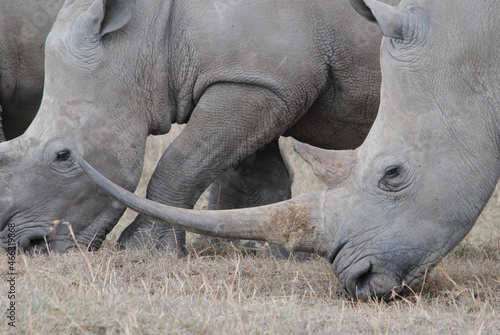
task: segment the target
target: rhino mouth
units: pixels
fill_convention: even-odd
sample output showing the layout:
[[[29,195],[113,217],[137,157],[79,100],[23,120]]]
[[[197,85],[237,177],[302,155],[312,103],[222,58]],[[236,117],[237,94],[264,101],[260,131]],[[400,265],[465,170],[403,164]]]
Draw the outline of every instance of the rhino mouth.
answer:
[[[0,246],[9,252],[13,249],[17,249],[19,252],[23,252],[31,255],[49,252],[52,237],[51,234],[50,224],[44,223],[33,223],[22,225],[15,223],[14,215],[2,225],[2,229],[0,232]]]
[[[342,254],[345,249],[347,242],[337,244],[327,258],[333,270],[341,282],[344,290],[352,297],[356,300],[365,301],[372,299],[389,301],[399,296],[403,296],[408,295],[411,291],[410,287],[405,284],[404,276],[398,275],[396,271],[391,270],[391,265],[382,263],[373,258],[373,256],[368,256],[356,259]],[[347,261],[343,261],[344,257]]]
[[[339,278],[343,278],[342,282],[344,290],[352,297],[359,301],[376,300],[391,301],[398,297],[408,295],[411,291],[410,287],[405,284],[405,280],[399,275],[383,266],[379,266],[376,262],[370,259],[362,259],[351,265],[346,269],[342,273],[338,274]]]
[[[26,248],[21,250],[25,252],[30,255],[42,254],[46,254],[48,253],[50,249],[49,247],[49,243],[45,234],[44,236],[40,237],[35,237],[29,241]]]
[[[21,236],[17,237],[18,236],[13,237],[8,234],[4,234],[4,231],[2,231],[1,241],[1,245],[4,249],[9,250],[15,248],[20,251],[32,255],[32,254],[47,253],[49,250],[49,237],[46,233],[42,233],[37,231],[23,233]]]
[[[63,238],[59,238],[50,233],[40,231],[38,229],[25,233],[14,241],[5,240],[2,231],[1,245],[7,252],[14,248],[21,252],[31,256],[43,254],[48,254],[53,251],[62,253],[72,249],[77,248],[75,244]]]
[[[408,295],[412,291],[405,283],[404,279],[400,276],[383,268],[379,271],[375,262],[368,259],[363,259],[349,268],[349,273],[344,283],[344,287],[349,294],[356,297],[360,300],[378,299],[379,300],[390,301],[397,297]]]

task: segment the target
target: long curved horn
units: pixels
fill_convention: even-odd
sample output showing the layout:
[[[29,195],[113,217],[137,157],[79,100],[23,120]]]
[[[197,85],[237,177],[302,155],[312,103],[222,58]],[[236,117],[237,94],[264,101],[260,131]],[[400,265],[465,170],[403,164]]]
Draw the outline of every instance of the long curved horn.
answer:
[[[78,158],[79,164],[91,179],[112,196],[134,210],[157,221],[163,222],[176,228],[205,235],[239,239],[259,240],[282,246],[290,250],[312,252],[322,255],[326,254],[328,246],[328,240],[325,233],[325,224],[323,207],[325,192],[310,193],[293,199],[275,204],[260,207],[231,210],[193,210],[174,207],[158,203],[138,196],[114,184],[93,168],[83,158]]]

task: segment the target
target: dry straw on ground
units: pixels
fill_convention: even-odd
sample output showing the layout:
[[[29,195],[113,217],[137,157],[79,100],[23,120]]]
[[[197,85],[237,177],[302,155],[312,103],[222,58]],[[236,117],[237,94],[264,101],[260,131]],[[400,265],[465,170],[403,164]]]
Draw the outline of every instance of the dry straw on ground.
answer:
[[[239,248],[229,245],[222,251],[191,249],[188,257],[181,259],[166,257],[151,251],[117,251],[112,247],[118,233],[134,215],[129,212],[99,252],[27,257],[22,255],[17,256],[16,297],[16,329],[8,327],[6,315],[8,284],[5,279],[0,282],[0,304],[2,311],[0,319],[0,334],[317,334],[500,334],[500,200],[497,190],[475,228],[467,238],[429,274],[422,289],[413,296],[399,299],[391,303],[376,302],[356,303],[350,301],[324,260],[317,258],[304,262],[257,257],[243,256]],[[298,160],[293,159],[296,170],[295,194],[323,187]],[[149,159],[154,161],[169,141],[163,137],[149,144]],[[6,278],[7,258],[1,257],[2,278]],[[146,175],[152,171],[152,166],[146,165]],[[140,193],[144,191],[145,183],[141,182]]]

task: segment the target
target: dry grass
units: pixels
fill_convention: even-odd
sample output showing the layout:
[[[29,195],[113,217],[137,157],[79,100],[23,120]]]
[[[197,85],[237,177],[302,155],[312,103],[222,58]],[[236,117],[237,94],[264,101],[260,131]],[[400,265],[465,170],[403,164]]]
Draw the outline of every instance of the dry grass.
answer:
[[[188,258],[176,259],[145,251],[115,251],[112,243],[125,224],[123,221],[99,252],[30,257],[19,255],[16,262],[17,276],[16,289],[17,329],[9,328],[5,314],[8,288],[5,279],[0,282],[0,305],[3,312],[0,321],[0,334],[270,334],[500,334],[500,232],[498,226],[500,219],[499,195],[497,191],[473,231],[428,277],[422,291],[411,297],[398,300],[389,304],[380,302],[354,303],[343,293],[339,284],[324,260],[318,258],[305,262],[267,258],[244,257],[237,248],[230,248],[218,256],[206,251],[192,249]],[[293,189],[296,194],[315,188],[323,187],[300,162],[295,160],[297,182]],[[155,160],[168,140],[162,139],[150,145],[149,160]],[[7,259],[2,256],[0,270],[6,278]],[[129,221],[133,216],[129,213],[124,220]],[[153,169],[148,165],[146,175]]]

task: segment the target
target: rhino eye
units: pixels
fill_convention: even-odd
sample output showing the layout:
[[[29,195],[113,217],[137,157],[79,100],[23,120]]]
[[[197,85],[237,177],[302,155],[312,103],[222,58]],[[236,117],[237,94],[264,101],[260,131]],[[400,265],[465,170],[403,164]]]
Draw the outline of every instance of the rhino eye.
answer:
[[[64,161],[68,160],[71,154],[70,150],[66,149],[61,151],[60,150],[57,154],[56,159],[58,161]]]
[[[387,168],[385,172],[384,177],[390,178],[394,178],[400,175],[400,167],[398,166],[391,166]]]
[[[382,190],[390,192],[398,192],[408,187],[413,181],[412,174],[409,174],[408,170],[401,165],[393,165],[386,168],[383,177],[379,181],[378,185]]]

